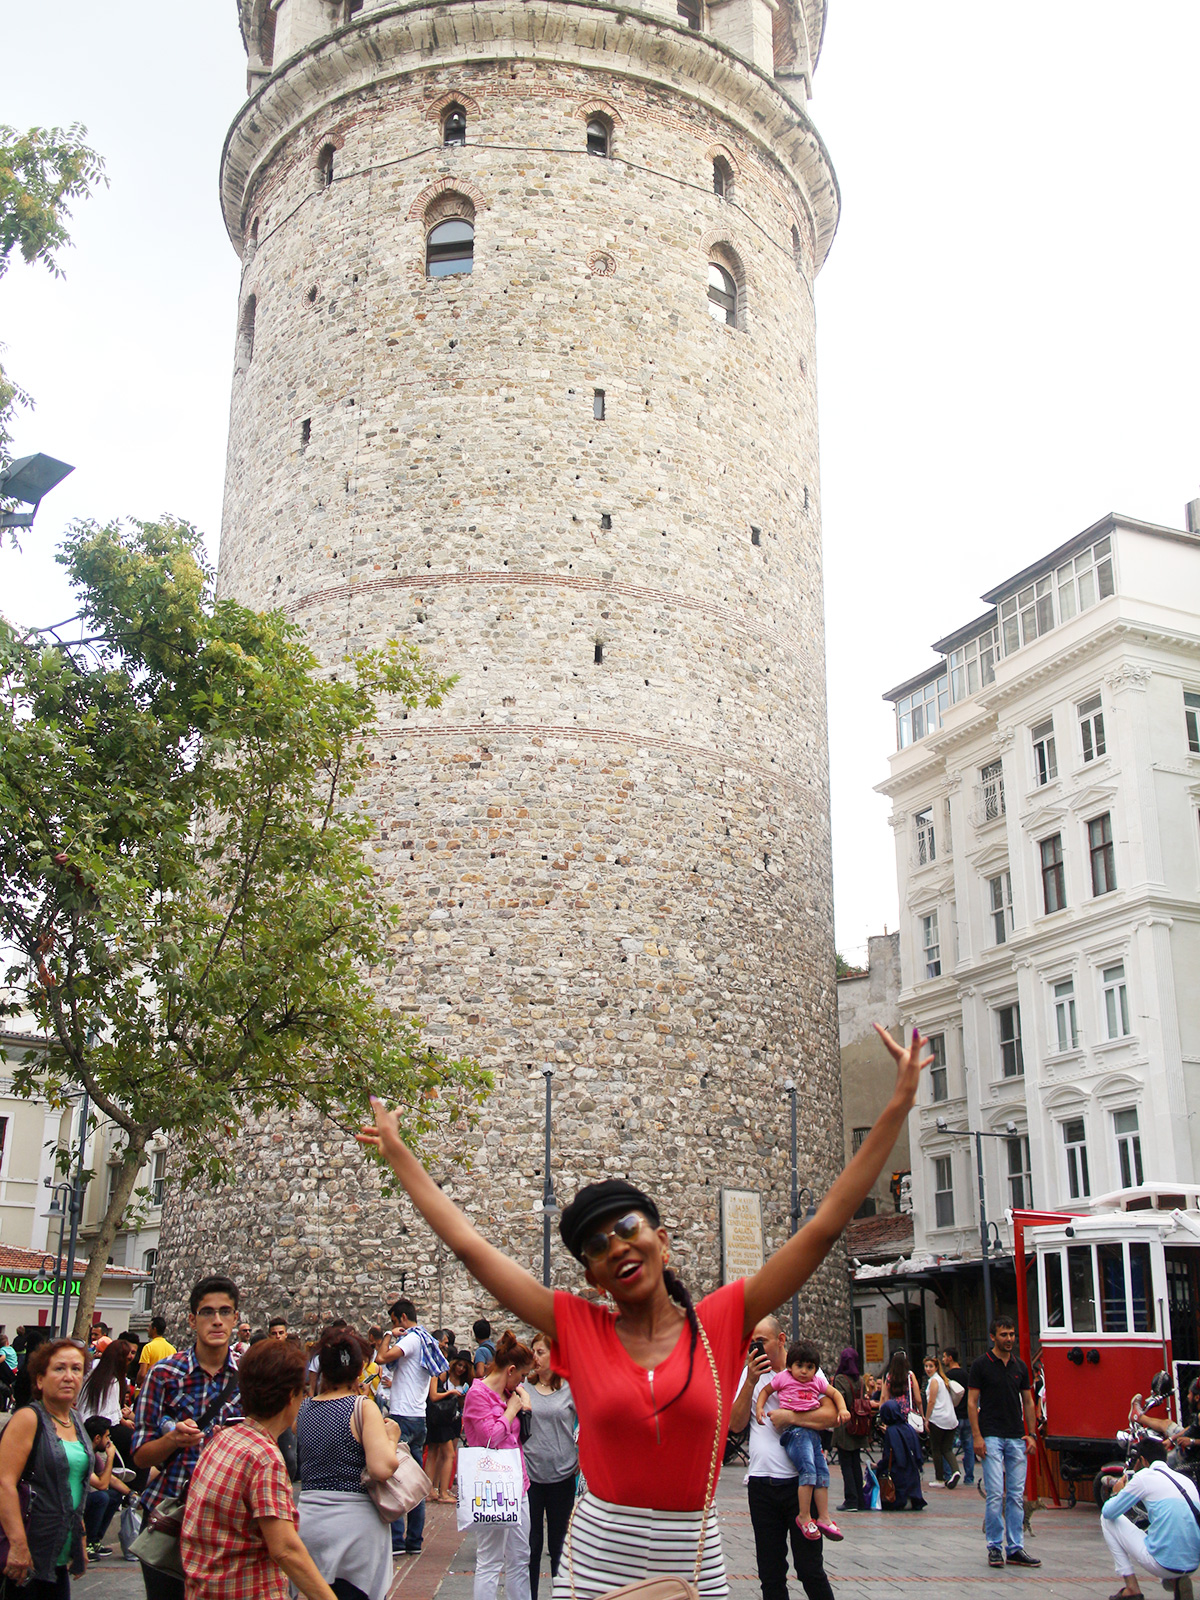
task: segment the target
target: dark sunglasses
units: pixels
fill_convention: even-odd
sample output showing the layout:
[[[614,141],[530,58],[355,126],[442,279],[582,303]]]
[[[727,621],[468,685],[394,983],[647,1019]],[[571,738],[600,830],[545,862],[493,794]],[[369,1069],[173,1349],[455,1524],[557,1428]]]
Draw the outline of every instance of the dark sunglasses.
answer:
[[[582,1254],[586,1261],[597,1261],[603,1258],[609,1251],[613,1236],[627,1243],[636,1237],[645,1223],[645,1219],[640,1213],[632,1212],[620,1217],[607,1229],[599,1230],[585,1240],[582,1246]]]

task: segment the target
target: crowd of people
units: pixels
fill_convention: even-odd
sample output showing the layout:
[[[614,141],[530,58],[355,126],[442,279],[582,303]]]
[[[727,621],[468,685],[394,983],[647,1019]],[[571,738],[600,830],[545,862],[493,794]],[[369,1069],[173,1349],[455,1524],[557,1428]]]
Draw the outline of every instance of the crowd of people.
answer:
[[[915,1034],[907,1049],[883,1035],[898,1068],[895,1095],[812,1219],[756,1272],[695,1302],[671,1265],[671,1242],[653,1198],[623,1178],[585,1185],[561,1214],[560,1232],[591,1293],[551,1291],[482,1237],[403,1144],[395,1115],[379,1104],[360,1141],[381,1154],[435,1233],[525,1333],[475,1322],[470,1340],[426,1326],[403,1294],[388,1307],[388,1324],[357,1330],[338,1318],[306,1345],[279,1315],[258,1331],[242,1320],[236,1283],[222,1274],[201,1279],[190,1293],[187,1342],[176,1350],[157,1318],[149,1342],[102,1332],[92,1347],[34,1333],[0,1346],[16,1409],[0,1437],[0,1513],[7,1577],[31,1586],[31,1600],[69,1600],[71,1573],[112,1550],[100,1542],[115,1512],[141,1529],[122,1549],[140,1564],[147,1600],[285,1600],[289,1584],[310,1600],[385,1600],[397,1557],[422,1551],[427,1505],[456,1502],[460,1447],[519,1460],[523,1494],[513,1518],[476,1525],[475,1600],[494,1600],[502,1577],[507,1600],[537,1600],[543,1553],[548,1552],[556,1600],[598,1600],[624,1585],[661,1576],[690,1578],[702,1600],[729,1593],[713,1494],[727,1435],[746,1433],[748,1503],[764,1600],[786,1600],[788,1554],[809,1600],[832,1600],[823,1548],[844,1535],[828,1503],[830,1454],[837,1453],[844,1488],[838,1513],[864,1511],[877,1484],[885,1511],[924,1509],[923,1460],[948,1491],[982,1471],[988,1564],[1040,1565],[1022,1549],[1023,1483],[1033,1429],[1032,1395],[1008,1319],[998,1317],[989,1351],[965,1371],[954,1348],[924,1357],[918,1371],[897,1351],[880,1381],[861,1372],[857,1351],[843,1348],[830,1381],[811,1342],[788,1343],[774,1313],[815,1271],[870,1189],[913,1102],[925,1042]],[[399,1513],[379,1511],[410,1457],[428,1474]]]

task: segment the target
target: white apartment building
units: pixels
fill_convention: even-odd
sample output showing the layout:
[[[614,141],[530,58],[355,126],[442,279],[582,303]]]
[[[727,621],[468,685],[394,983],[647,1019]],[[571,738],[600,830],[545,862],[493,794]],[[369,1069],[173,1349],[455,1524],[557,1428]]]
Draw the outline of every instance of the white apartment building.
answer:
[[[1200,502],[1192,502],[1186,532],[1110,515],[983,596],[990,610],[938,641],[939,662],[885,695],[896,708],[897,748],[883,792],[892,800],[900,906],[901,1008],[929,1036],[937,1058],[910,1119],[915,1271],[956,1275],[955,1263],[980,1256],[975,1144],[962,1130],[996,1135],[983,1140],[986,1215],[1011,1249],[1004,1213],[1009,1206],[1078,1209],[1119,1188],[1200,1181]],[[937,1336],[964,1340],[962,1297],[957,1323],[945,1317]],[[1012,1306],[1001,1282],[996,1302]]]

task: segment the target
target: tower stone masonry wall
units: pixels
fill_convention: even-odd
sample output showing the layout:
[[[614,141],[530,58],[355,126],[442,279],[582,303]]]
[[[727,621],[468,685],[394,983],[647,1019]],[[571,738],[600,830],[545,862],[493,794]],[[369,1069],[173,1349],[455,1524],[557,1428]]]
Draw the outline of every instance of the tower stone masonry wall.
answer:
[[[227,142],[222,175],[226,220],[244,256],[219,579],[222,593],[289,611],[331,664],[356,647],[409,638],[459,682],[439,712],[384,714],[361,800],[377,826],[372,863],[403,914],[383,997],[423,1018],[437,1046],[481,1060],[497,1080],[476,1128],[426,1148],[437,1176],[491,1237],[540,1269],[543,1064],[554,1066],[554,1183],[560,1202],[597,1175],[624,1173],[657,1195],[684,1278],[699,1292],[719,1282],[719,1189],[760,1189],[770,1247],[788,1233],[790,1170],[785,1076],[801,1084],[800,1180],[822,1195],[842,1164],[832,925],[812,281],[836,225],[836,184],[818,138],[790,94],[728,48],[659,16],[557,0],[518,7],[464,0],[436,6],[378,7],[281,64],[240,112]],[[375,1320],[403,1282],[425,1318],[460,1328],[488,1305],[404,1200],[387,1199],[347,1133],[300,1114],[249,1124],[230,1148],[230,1188],[172,1198],[164,1215],[156,1301],[175,1317],[200,1270],[232,1268],[251,1318]],[[805,1322],[830,1349],[849,1333],[845,1257],[837,1251],[804,1295]],[[425,276],[425,230],[446,215],[474,216],[474,270],[438,280]],[[739,282],[738,326],[714,321],[706,294],[710,259]],[[467,110],[467,144],[444,148],[439,119],[450,102]],[[586,123],[599,112],[613,129],[609,159],[587,154]],[[580,1279],[554,1235],[555,1283]],[[713,193],[714,155],[733,172],[732,196]]]

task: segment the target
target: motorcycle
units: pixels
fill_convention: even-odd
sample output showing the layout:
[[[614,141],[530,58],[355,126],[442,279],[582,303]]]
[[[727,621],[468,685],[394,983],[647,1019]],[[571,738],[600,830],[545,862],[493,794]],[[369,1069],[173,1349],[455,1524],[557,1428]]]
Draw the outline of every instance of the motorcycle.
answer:
[[[1194,1442],[1182,1440],[1174,1444],[1156,1430],[1145,1426],[1143,1420],[1153,1412],[1162,1410],[1168,1405],[1172,1392],[1171,1380],[1167,1372],[1159,1371],[1152,1381],[1149,1399],[1136,1392],[1131,1401],[1127,1428],[1118,1432],[1117,1441],[1125,1448],[1123,1461],[1106,1463],[1097,1473],[1093,1483],[1093,1495],[1098,1508],[1113,1494],[1114,1484],[1123,1476],[1128,1477],[1134,1472],[1145,1440],[1154,1440],[1167,1445],[1167,1464],[1190,1478],[1200,1487],[1200,1440]],[[1139,1512],[1133,1519],[1138,1522]]]

